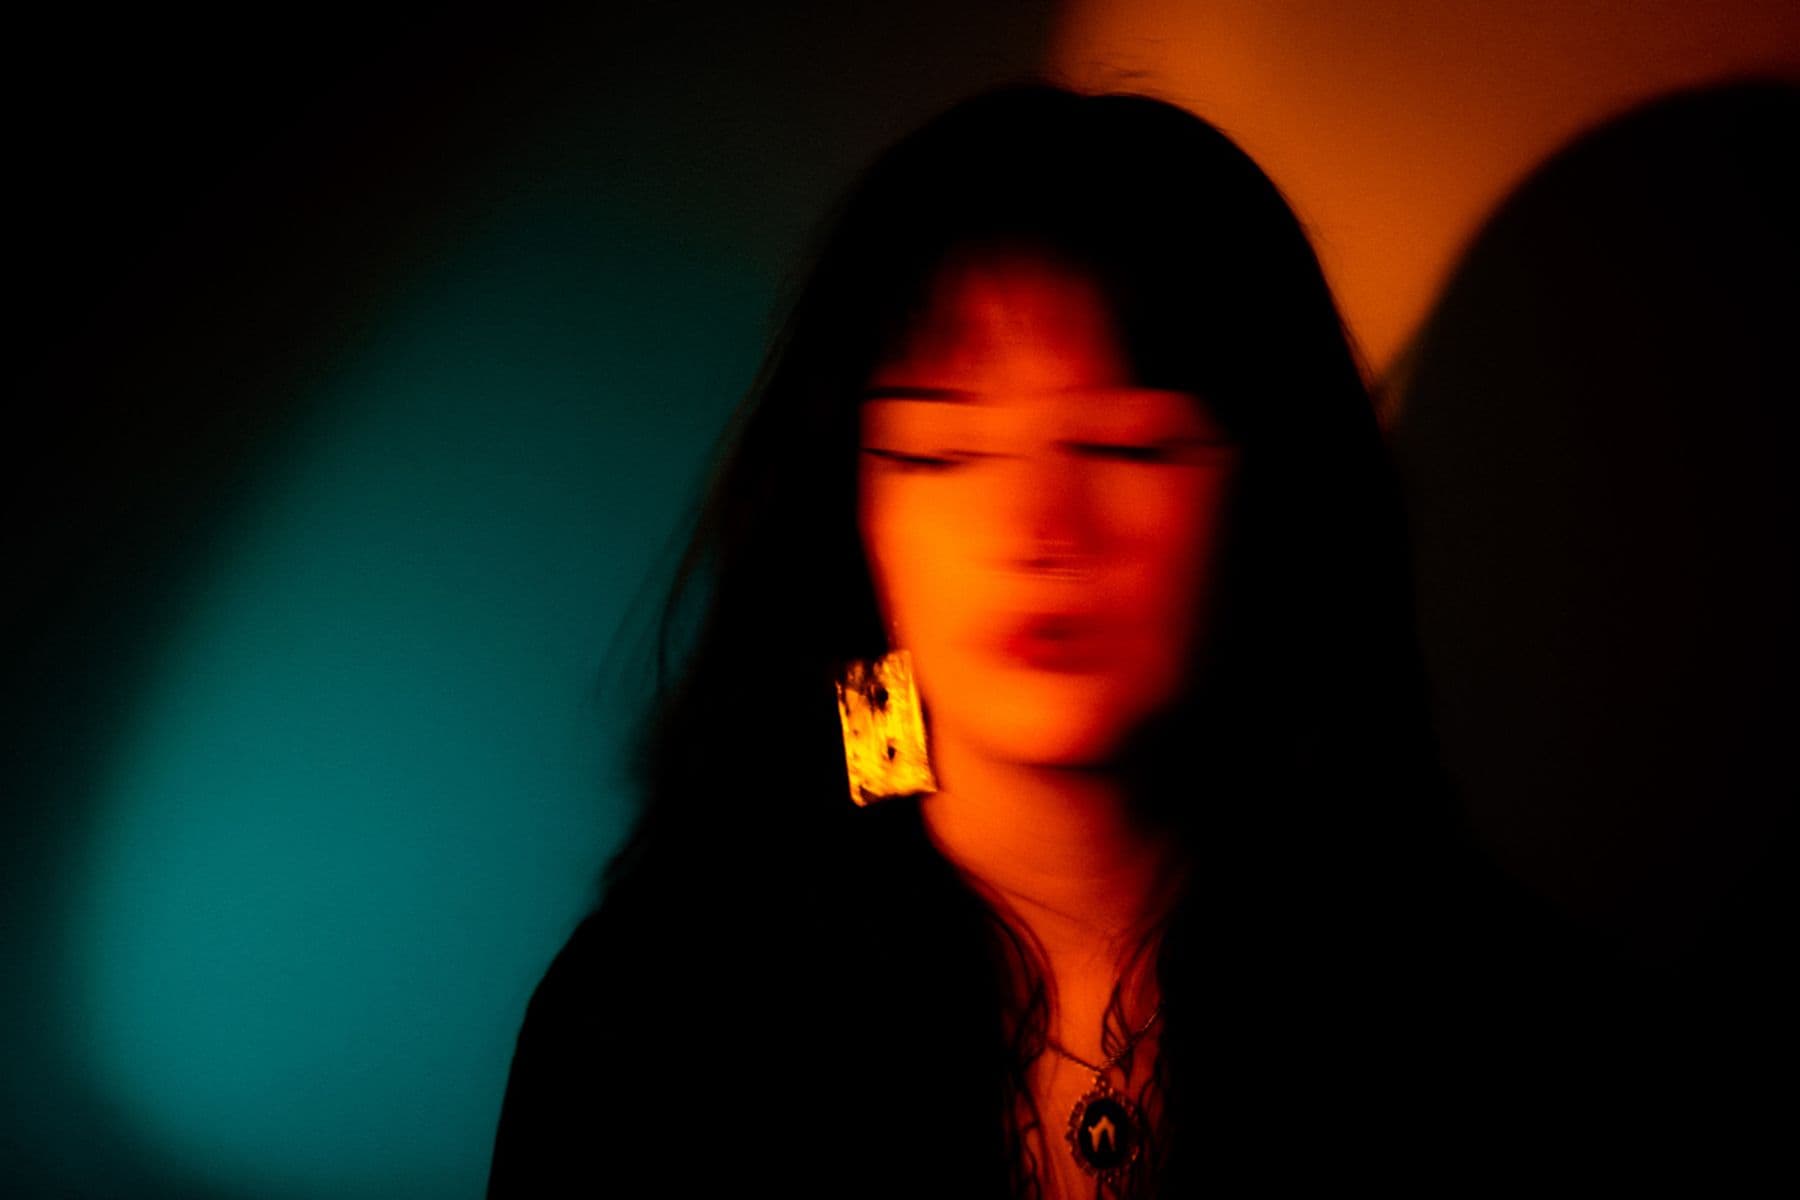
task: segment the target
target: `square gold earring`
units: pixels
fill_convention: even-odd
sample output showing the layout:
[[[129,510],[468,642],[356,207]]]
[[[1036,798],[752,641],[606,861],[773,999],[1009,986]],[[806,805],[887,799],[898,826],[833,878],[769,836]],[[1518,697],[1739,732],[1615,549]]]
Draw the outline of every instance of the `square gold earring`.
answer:
[[[860,807],[888,797],[936,792],[938,787],[928,756],[922,707],[915,683],[910,652],[899,648],[876,660],[857,660],[849,663],[836,683],[851,799]]]

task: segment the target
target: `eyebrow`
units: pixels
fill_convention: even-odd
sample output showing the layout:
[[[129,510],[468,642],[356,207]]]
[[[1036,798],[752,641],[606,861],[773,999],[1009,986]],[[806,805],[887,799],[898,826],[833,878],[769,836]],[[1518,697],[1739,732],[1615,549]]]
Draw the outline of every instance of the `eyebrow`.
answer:
[[[873,387],[865,390],[861,397],[866,400],[899,399],[963,403],[972,402],[978,393],[960,389],[933,387],[896,386],[892,387]]]
[[[953,403],[973,403],[980,400],[982,393],[976,390],[943,387],[900,385],[896,386],[875,386],[864,389],[861,394],[861,400],[908,400]],[[1140,385],[1127,385],[1123,388],[1079,385],[1060,390],[1069,393],[1132,391],[1152,392],[1179,391],[1184,395],[1196,395],[1181,389],[1147,388]]]

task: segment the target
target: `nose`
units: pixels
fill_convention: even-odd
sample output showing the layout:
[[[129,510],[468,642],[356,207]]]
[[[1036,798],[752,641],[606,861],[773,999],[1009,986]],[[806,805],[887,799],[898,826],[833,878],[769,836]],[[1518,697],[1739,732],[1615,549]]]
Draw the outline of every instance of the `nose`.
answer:
[[[1014,568],[1041,576],[1084,578],[1091,573],[1097,551],[1093,499],[1084,464],[1052,448],[1044,448],[1015,460],[1005,499],[1007,557]]]

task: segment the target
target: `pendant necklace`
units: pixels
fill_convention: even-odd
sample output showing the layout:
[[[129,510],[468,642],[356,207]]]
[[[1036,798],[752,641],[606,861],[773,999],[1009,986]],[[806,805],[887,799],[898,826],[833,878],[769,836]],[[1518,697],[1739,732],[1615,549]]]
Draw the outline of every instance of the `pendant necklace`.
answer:
[[[1094,1082],[1072,1108],[1066,1136],[1078,1166],[1106,1186],[1118,1184],[1141,1152],[1145,1129],[1144,1118],[1136,1105],[1108,1082],[1107,1075],[1128,1055],[1159,1018],[1161,1009],[1160,1003],[1141,1027],[1129,1036],[1124,1046],[1102,1064],[1093,1064],[1061,1047],[1054,1039],[1046,1039],[1051,1050],[1094,1074]]]

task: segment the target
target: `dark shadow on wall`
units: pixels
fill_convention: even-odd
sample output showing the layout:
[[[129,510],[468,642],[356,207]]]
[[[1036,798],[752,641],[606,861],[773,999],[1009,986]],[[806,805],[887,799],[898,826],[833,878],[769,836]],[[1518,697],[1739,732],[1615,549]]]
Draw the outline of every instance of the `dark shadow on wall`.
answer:
[[[1420,617],[1446,762],[1483,837],[1514,874],[1616,947],[1625,1011],[1652,1059],[1672,1044],[1716,1066],[1741,1053],[1748,1069],[1771,1069],[1800,999],[1788,970],[1796,935],[1797,667],[1800,402],[1800,242],[1794,148],[1800,141],[1800,90],[1780,81],[1748,81],[1665,97],[1591,131],[1544,164],[1504,202],[1474,240],[1389,386],[1399,411],[1392,428],[1413,511]]]
[[[207,1163],[170,1163],[80,1068],[81,1016],[59,984],[61,873],[85,835],[91,791],[165,631],[216,554],[241,500],[312,416],[335,363],[370,338],[393,291],[454,246],[459,224],[502,198],[508,179],[549,162],[597,196],[690,232],[696,254],[739,254],[774,282],[831,190],[882,141],[961,93],[1040,61],[1055,5],[1036,1],[970,14],[947,2],[909,6],[905,12],[825,4],[648,6],[640,13],[572,3],[512,16],[490,5],[439,6],[428,19],[343,6],[293,6],[227,26],[157,10],[108,22],[43,15],[14,31],[34,70],[16,80],[34,99],[13,166],[31,237],[14,267],[14,289],[34,302],[12,325],[23,366],[12,412],[5,665],[4,860],[0,860],[8,968],[0,999],[11,1126],[0,1167],[9,1195],[209,1196]]]

